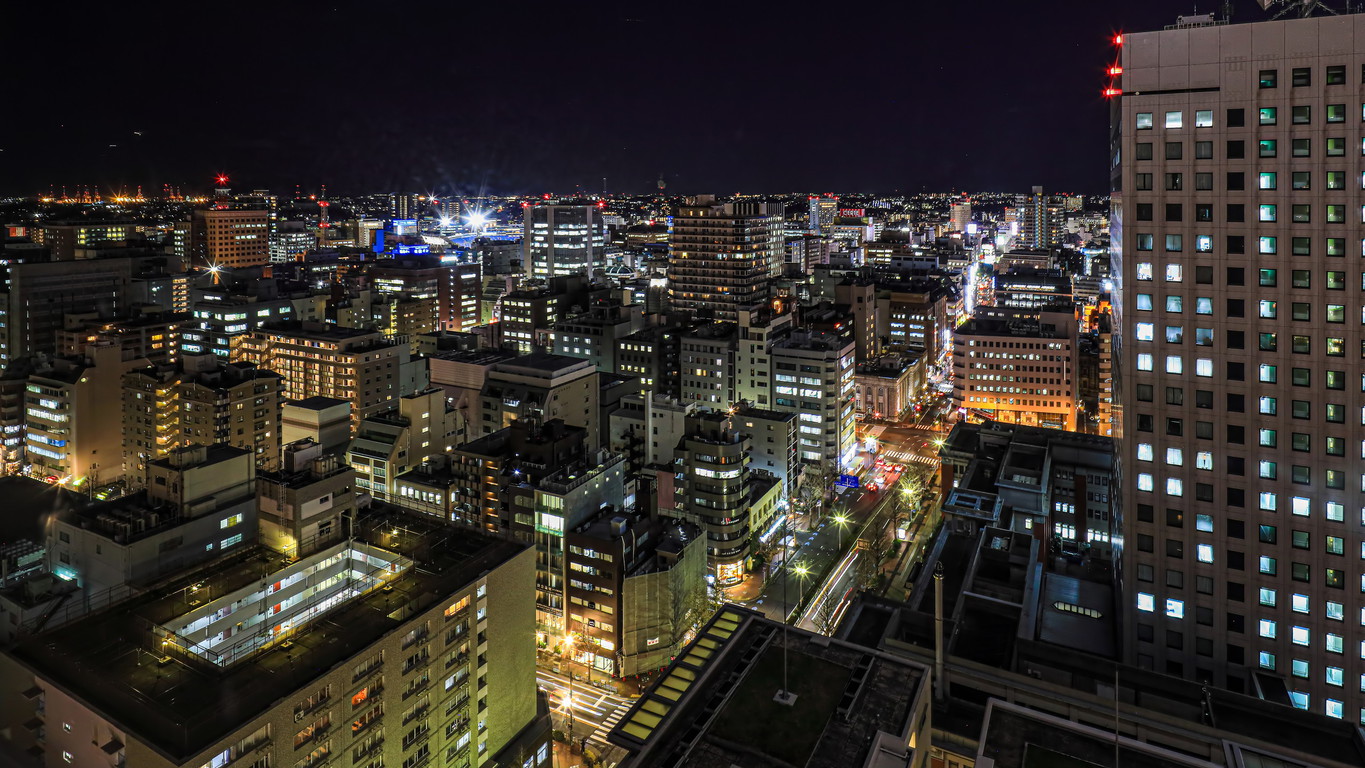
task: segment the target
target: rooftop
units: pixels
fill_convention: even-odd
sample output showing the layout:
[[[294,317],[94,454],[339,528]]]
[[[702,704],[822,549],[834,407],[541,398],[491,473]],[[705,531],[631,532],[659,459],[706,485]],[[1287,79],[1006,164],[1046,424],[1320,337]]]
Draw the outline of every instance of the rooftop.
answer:
[[[540,352],[520,356],[495,364],[493,371],[514,374],[529,374],[539,376],[568,374],[583,369],[595,370],[593,362],[583,359]]]
[[[453,529],[378,505],[356,523],[356,539],[412,559],[416,564],[391,581],[392,591],[379,589],[334,608],[291,638],[290,648],[279,644],[226,668],[213,667],[185,657],[161,662],[162,648],[155,645],[152,628],[195,609],[193,585],[219,596],[258,582],[282,566],[279,554],[256,548],[222,564],[207,579],[197,573],[169,580],[133,599],[56,630],[31,638],[9,651],[23,666],[149,743],[177,763],[201,751],[264,712],[281,699],[355,656],[403,623],[402,616],[420,612],[520,553],[525,546],[465,529]]]
[[[350,406],[350,401],[320,396],[313,396],[299,400],[291,401],[285,404],[292,406],[309,410],[313,410],[320,411],[339,406]]]
[[[784,632],[780,625],[752,611],[725,605],[608,734],[611,742],[632,752],[628,765],[667,768],[681,765],[830,768],[865,765],[880,734],[906,734],[910,713],[927,677],[923,667],[882,653],[795,629]],[[795,704],[788,706],[774,702],[774,694],[781,688],[784,648]]]

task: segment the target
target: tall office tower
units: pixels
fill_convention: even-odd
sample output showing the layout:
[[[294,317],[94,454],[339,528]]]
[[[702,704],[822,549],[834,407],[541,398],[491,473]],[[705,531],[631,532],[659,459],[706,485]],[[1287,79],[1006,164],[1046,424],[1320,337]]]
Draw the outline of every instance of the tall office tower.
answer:
[[[605,258],[608,241],[606,227],[599,208],[593,203],[546,203],[526,208],[524,215],[523,264],[528,276],[542,279],[560,275],[584,274],[591,276],[593,270],[606,267]]]
[[[810,196],[808,200],[809,204],[808,223],[809,231],[813,234],[828,234],[838,212],[839,200],[837,196],[825,195],[827,196]]]
[[[1348,15],[1245,24],[1175,28],[1123,36],[1111,113],[1113,234],[1115,411],[1124,519],[1125,656],[1137,665],[1238,690],[1262,689],[1269,678],[1286,687],[1295,706],[1357,723],[1365,714],[1362,618],[1357,608],[1362,573],[1357,515],[1365,503],[1357,450],[1359,397],[1350,395],[1364,372],[1348,322],[1362,310],[1350,265],[1362,236],[1356,192],[1362,168],[1350,115],[1359,110],[1358,78],[1365,62],[1365,16]]]
[[[710,194],[692,198],[673,215],[670,228],[670,262],[668,272],[671,305],[674,311],[684,315],[735,322],[738,309],[765,302],[769,296],[769,284],[784,260],[783,208],[780,204],[747,201],[718,204]]]
[[[676,447],[674,465],[684,492],[677,494],[678,505],[700,523],[706,535],[708,563],[717,580],[722,584],[734,583],[742,577],[756,531],[766,530],[761,521],[753,520],[750,499],[753,490],[748,466],[749,460],[750,437],[734,428],[728,411],[700,410],[686,418],[686,434]]]
[[[270,214],[269,210],[249,209],[215,209],[194,211],[191,229],[191,264],[198,267],[240,268],[270,264],[270,242],[269,238]]]
[[[1030,195],[1022,197],[1019,202],[1020,229],[1019,234],[1020,244],[1025,247],[1045,249],[1056,243],[1060,242],[1065,222],[1064,197],[1045,195],[1041,186],[1034,186]]]
[[[950,205],[950,212],[949,229],[952,231],[965,232],[968,224],[971,220],[972,216],[972,208],[970,196],[964,195]]]

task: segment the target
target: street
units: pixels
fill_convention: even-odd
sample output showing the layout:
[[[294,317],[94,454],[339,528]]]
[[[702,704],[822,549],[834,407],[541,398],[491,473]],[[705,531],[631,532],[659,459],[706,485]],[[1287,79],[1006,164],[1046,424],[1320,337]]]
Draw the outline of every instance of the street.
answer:
[[[570,741],[573,750],[577,751],[582,739],[586,737],[590,748],[605,759],[616,748],[607,742],[606,735],[633,702],[631,698],[600,689],[579,678],[575,678],[573,685],[573,726]],[[549,693],[553,727],[570,735],[567,704],[569,680],[563,675],[539,667],[536,672],[538,685]]]
[[[863,473],[863,484],[876,480],[877,490],[860,489],[843,491],[823,512],[815,530],[794,532],[788,549],[779,549],[765,566],[767,579],[748,606],[777,621],[784,621],[799,605],[802,609],[797,621],[801,627],[819,632],[834,627],[856,589],[859,571],[857,557],[879,557],[880,552],[856,551],[853,545],[860,534],[877,539],[880,532],[863,530],[875,515],[878,527],[889,523],[891,518],[880,514],[883,504],[905,504],[905,500],[887,498],[901,491],[898,481],[911,464],[938,469],[937,452],[942,433],[937,430],[951,404],[947,398],[936,397],[910,422],[880,420],[860,425],[860,435],[876,439],[879,464],[869,458],[869,469]],[[938,517],[920,514],[907,521],[909,545],[898,560],[889,564],[892,572],[908,561],[913,564]],[[933,504],[926,493],[925,509]],[[784,560],[790,558],[790,566],[784,568]],[[842,524],[833,521],[842,516]]]

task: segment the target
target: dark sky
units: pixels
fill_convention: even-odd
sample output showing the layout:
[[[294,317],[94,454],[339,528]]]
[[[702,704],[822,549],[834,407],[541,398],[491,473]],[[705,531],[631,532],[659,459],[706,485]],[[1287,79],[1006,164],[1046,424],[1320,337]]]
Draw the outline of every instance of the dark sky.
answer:
[[[127,3],[8,3],[0,55],[0,193],[33,194],[57,185],[143,186],[149,194],[167,182],[205,191],[216,171],[231,174],[234,189],[327,185],[332,192],[454,190],[462,194],[597,191],[650,192],[661,171],[676,192],[1020,190],[1037,183],[1058,191],[1104,192],[1107,112],[1102,96],[1113,31],[1155,29],[1194,9],[1190,0],[946,0],[885,3],[533,3],[489,0],[425,2],[139,2]],[[1238,21],[1264,17],[1250,0],[1238,0]]]

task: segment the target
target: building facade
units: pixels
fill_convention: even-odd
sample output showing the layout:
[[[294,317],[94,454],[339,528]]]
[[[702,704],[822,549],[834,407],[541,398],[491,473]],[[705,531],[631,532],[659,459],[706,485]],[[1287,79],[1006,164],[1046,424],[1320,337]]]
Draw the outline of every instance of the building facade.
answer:
[[[1214,26],[1188,26],[1122,36],[1112,109],[1112,263],[1116,282],[1114,318],[1115,416],[1124,518],[1127,658],[1139,666],[1238,690],[1252,690],[1254,675],[1282,680],[1295,706],[1356,723],[1365,717],[1365,662],[1360,651],[1365,632],[1353,599],[1363,575],[1356,511],[1365,507],[1357,450],[1361,365],[1351,324],[1362,308],[1348,265],[1362,237],[1356,188],[1363,162],[1350,128],[1365,51],[1365,16],[1348,15]]]

